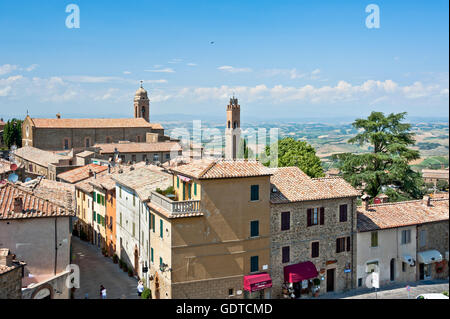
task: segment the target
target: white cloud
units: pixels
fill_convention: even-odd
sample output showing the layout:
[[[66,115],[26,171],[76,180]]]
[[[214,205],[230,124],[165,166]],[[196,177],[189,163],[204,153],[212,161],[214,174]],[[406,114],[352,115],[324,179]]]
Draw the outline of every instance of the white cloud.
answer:
[[[0,66],[0,75],[4,75],[10,73],[18,68],[18,66],[16,65],[5,64]]]
[[[127,71],[123,71],[123,75],[124,74],[128,75],[132,73],[133,72]]]
[[[147,70],[143,70],[146,72],[163,73],[175,73],[175,71],[171,68],[165,68],[163,69],[159,69]]]
[[[28,72],[30,72],[36,69],[39,65],[37,64],[33,64],[28,67],[24,69]]]
[[[11,86],[7,86],[3,88],[0,88],[0,97],[4,97],[8,96],[12,88]]]
[[[252,72],[251,71],[253,70],[250,68],[236,68],[232,66],[224,65],[226,66],[221,66],[217,68],[218,70],[225,71],[231,73]]]
[[[197,64],[195,63],[187,63],[187,66],[197,66]]]
[[[183,60],[184,59],[175,58],[177,59],[173,59],[167,62],[170,64],[177,64],[182,62]]]
[[[160,79],[156,80],[144,80],[143,83],[168,83],[168,81],[164,79]]]

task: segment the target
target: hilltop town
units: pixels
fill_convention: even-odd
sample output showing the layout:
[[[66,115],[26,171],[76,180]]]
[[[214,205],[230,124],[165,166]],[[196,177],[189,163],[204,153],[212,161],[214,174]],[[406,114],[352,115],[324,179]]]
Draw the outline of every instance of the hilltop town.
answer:
[[[435,191],[419,199],[393,202],[385,193],[372,198],[331,170],[323,177],[310,177],[297,166],[264,165],[259,159],[247,159],[240,156],[242,130],[240,101],[234,95],[224,107],[223,139],[225,147],[211,152],[201,144],[167,135],[167,127],[152,121],[149,95],[141,82],[130,107],[130,117],[119,119],[108,118],[74,119],[59,113],[53,118],[37,118],[27,115],[22,122],[22,147],[8,151],[0,162],[0,298],[17,299],[84,299],[107,298],[178,299],[276,299],[329,298],[362,292],[375,288],[429,281],[448,282],[449,202],[448,193]],[[448,168],[423,172],[427,182],[448,181]],[[350,127],[342,127],[343,135],[351,133]],[[308,136],[294,136],[308,140]]]

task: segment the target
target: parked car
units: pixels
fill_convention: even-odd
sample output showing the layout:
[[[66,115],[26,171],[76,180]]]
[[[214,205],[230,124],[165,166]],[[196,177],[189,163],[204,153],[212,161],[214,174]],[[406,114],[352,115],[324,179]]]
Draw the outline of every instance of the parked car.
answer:
[[[449,297],[441,293],[428,293],[426,294],[421,294],[416,297],[416,299],[449,299]]]

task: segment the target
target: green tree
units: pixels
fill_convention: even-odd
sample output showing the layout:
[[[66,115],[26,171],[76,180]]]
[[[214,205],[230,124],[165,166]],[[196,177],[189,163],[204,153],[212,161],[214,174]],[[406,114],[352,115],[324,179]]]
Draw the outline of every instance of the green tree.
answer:
[[[15,146],[20,147],[22,146],[22,120],[19,120],[14,118],[14,119],[8,121],[4,127],[3,136],[4,141],[5,145],[9,148],[13,145],[17,145]]]
[[[248,139],[242,138],[241,137],[240,143],[238,148],[238,152],[237,157],[239,159],[256,159],[252,150],[248,147],[247,140]]]
[[[409,162],[419,158],[419,152],[408,148],[415,144],[414,133],[410,133],[411,125],[403,122],[407,112],[396,114],[392,113],[386,116],[381,112],[372,112],[367,119],[356,119],[352,126],[360,132],[355,136],[347,141],[352,144],[367,145],[372,152],[357,154],[346,153],[333,155],[333,159],[337,159],[339,167],[345,179],[355,187],[363,186],[366,193],[373,197],[382,192],[382,188],[391,185],[396,186],[386,191],[393,200],[417,199],[422,197],[424,193],[424,183],[421,174],[411,169]]]
[[[284,138],[278,141],[278,167],[296,166],[309,176],[314,178],[324,176],[323,168],[314,148],[309,144],[303,141],[299,141],[292,138]],[[265,155],[268,158],[274,158],[274,154],[271,154],[269,146],[266,146]],[[266,161],[265,166],[269,166],[270,161]]]
[[[436,188],[441,191],[447,191],[449,188],[449,183],[445,180],[438,180],[436,184]]]

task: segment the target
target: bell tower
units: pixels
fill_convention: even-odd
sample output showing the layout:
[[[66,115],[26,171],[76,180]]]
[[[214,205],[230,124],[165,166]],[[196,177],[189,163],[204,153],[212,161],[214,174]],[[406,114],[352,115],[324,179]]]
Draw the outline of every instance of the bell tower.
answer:
[[[225,159],[236,159],[237,157],[240,140],[240,135],[241,131],[240,126],[240,106],[238,103],[238,99],[233,96],[227,106],[227,118],[225,134]]]
[[[148,123],[149,121],[149,106],[150,102],[148,98],[147,92],[143,87],[143,81],[141,81],[140,88],[136,91],[134,99],[134,117],[137,118],[144,118]]]

